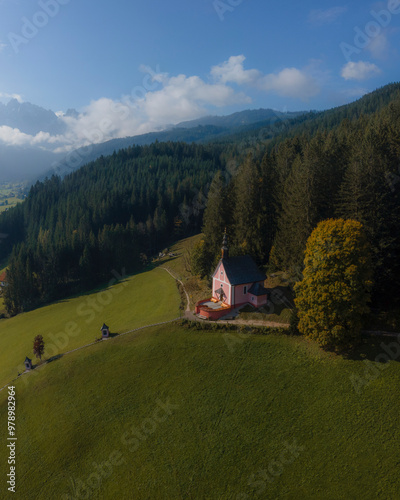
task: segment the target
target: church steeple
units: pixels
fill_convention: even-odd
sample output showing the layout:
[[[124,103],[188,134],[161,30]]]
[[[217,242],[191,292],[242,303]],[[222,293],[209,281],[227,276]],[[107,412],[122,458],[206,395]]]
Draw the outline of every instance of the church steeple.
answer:
[[[229,255],[228,239],[226,229],[225,227],[225,231],[223,237],[223,241],[221,250],[222,254],[222,259],[228,259]]]

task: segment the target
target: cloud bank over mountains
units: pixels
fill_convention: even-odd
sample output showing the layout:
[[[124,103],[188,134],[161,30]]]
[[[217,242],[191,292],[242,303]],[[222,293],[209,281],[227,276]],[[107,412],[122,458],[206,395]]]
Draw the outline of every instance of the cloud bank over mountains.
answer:
[[[0,93],[0,98],[13,98],[7,105],[0,104],[0,143],[10,146],[37,147],[58,153],[67,152],[82,146],[99,143],[111,139],[137,135],[165,128],[183,121],[195,119],[209,114],[230,106],[251,104],[252,99],[246,92],[255,91],[298,99],[305,103],[321,91],[316,79],[306,70],[292,67],[283,69],[276,73],[264,74],[256,69],[244,69],[245,56],[240,55],[230,57],[227,61],[212,67],[208,79],[181,74],[172,76],[143,67],[143,85],[133,89],[131,95],[123,95],[119,101],[105,97],[92,101],[78,113],[74,110],[54,113],[24,102],[19,95]],[[7,111],[11,115],[19,115],[23,119],[19,122],[7,118]]]

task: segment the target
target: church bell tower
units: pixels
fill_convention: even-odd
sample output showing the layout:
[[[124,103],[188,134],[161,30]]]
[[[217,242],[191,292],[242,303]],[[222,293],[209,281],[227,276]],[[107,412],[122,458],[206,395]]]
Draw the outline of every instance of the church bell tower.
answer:
[[[228,239],[226,229],[225,230],[223,237],[223,241],[221,250],[222,254],[222,259],[228,259],[229,255]]]

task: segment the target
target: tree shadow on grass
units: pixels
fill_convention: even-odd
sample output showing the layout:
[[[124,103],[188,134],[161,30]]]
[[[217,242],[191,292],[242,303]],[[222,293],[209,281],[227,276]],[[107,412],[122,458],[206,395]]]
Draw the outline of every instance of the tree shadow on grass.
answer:
[[[46,364],[56,361],[60,359],[65,355],[63,354],[60,354],[53,356],[46,361]]]
[[[149,272],[156,267],[153,265],[150,265],[124,275],[119,278],[114,277],[111,271],[109,283],[104,282],[88,290],[72,290],[63,297],[41,304],[31,309],[29,309],[25,312],[42,309],[50,305],[62,304],[77,298],[83,298],[87,296],[94,295],[98,293],[106,291],[117,285],[123,284],[131,279],[132,277]]]
[[[247,313],[258,313],[262,315],[267,321],[269,316],[281,316],[282,312],[287,309],[293,309],[294,305],[293,296],[290,290],[286,287],[279,286],[274,288],[267,288],[267,304],[257,309],[250,304],[246,305],[240,312]]]
[[[117,285],[123,284],[135,276],[149,272],[156,268],[178,259],[182,254],[174,254],[174,256],[167,256],[159,260],[151,262],[147,265],[140,268],[135,271],[131,271],[118,277],[115,276],[112,270],[110,274],[110,280],[99,284],[88,290],[81,290],[73,288],[64,294],[60,297],[45,303],[38,304],[32,308],[28,308],[25,312],[29,312],[47,307],[50,305],[54,305],[66,303],[77,298],[82,298],[102,292],[104,292]]]
[[[152,268],[158,268],[176,260],[180,257],[180,255],[176,255],[173,257],[165,257],[161,259],[156,260],[152,262]]]
[[[275,314],[280,314],[282,310],[287,308],[292,309],[295,307],[293,294],[291,290],[287,287],[283,286],[278,286],[276,287],[267,289],[268,293],[268,303],[272,304],[272,308],[276,310]]]
[[[367,360],[381,363],[385,363],[391,360],[400,362],[400,344],[399,342],[400,338],[380,336],[363,336],[363,337],[359,345],[355,346],[351,351],[342,354],[344,359],[359,361]]]

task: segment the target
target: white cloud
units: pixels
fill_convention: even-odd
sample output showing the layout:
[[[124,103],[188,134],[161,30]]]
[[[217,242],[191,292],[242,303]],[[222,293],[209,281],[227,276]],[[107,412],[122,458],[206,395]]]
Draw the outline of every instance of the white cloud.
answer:
[[[20,146],[24,145],[29,144],[32,137],[19,131],[19,129],[15,129],[7,126],[0,126],[0,140],[7,144]]]
[[[22,97],[18,94],[12,94],[1,92],[0,93],[0,99],[15,99],[19,102],[22,103],[23,101]]]
[[[340,16],[347,12],[347,7],[342,7],[338,6],[326,10],[322,9],[312,10],[309,14],[308,21],[309,23],[317,26],[321,26],[326,24],[330,24],[337,20]]]
[[[373,58],[378,59],[382,59],[386,57],[390,48],[390,44],[388,39],[386,33],[382,33],[374,37],[373,37],[367,47],[371,54]]]
[[[142,86],[135,87],[130,95],[122,96],[120,101],[104,98],[93,101],[80,111],[78,115],[67,116],[61,111],[56,112],[57,116],[66,126],[66,132],[61,136],[55,136],[42,132],[34,136],[23,133],[19,130],[4,126],[0,128],[0,141],[12,145],[30,145],[53,150],[57,152],[69,151],[76,148],[117,138],[132,136],[162,129],[169,125],[201,117],[211,113],[216,109],[237,104],[250,104],[252,99],[243,92],[235,88],[232,84],[278,95],[306,100],[319,92],[318,79],[313,77],[311,69],[286,68],[277,73],[265,74],[256,69],[244,69],[245,56],[239,54],[212,68],[209,82],[197,76],[189,76],[182,74],[174,76],[144,67],[140,69],[146,73]],[[21,101],[21,96],[2,93],[0,97],[14,97]]]
[[[237,93],[229,86],[219,83],[209,84],[197,76],[188,77],[184,75],[173,77],[162,75],[154,75],[153,80],[159,84],[160,89],[147,92],[143,89],[143,94],[138,92],[138,96],[124,96],[120,102],[105,98],[93,101],[76,117],[62,115],[58,115],[67,125],[68,131],[65,135],[65,149],[101,142],[115,138],[142,134],[162,128],[168,125],[191,119],[195,119],[208,113],[208,107],[221,107],[236,104],[251,103],[250,99],[242,93]]]
[[[227,61],[218,66],[214,66],[211,71],[212,76],[223,83],[235,83],[239,85],[247,85],[252,86],[266,92],[272,92],[285,97],[298,98],[304,101],[318,94],[320,90],[316,80],[307,71],[294,68],[286,68],[277,73],[273,73],[264,75],[259,71],[255,69],[245,70],[243,66],[245,59],[244,55],[233,56]]]
[[[263,90],[275,92],[279,95],[286,97],[299,98],[304,101],[318,94],[320,90],[315,80],[304,72],[295,68],[287,68],[276,74],[267,75],[260,81],[260,86]]]
[[[70,116],[62,116],[61,119],[67,124],[67,131],[64,136],[64,141],[67,148],[102,142],[117,137],[121,137],[135,133],[140,125],[140,120],[135,119],[131,110],[122,104],[107,98],[102,98],[96,101],[93,101],[81,112],[77,118]]]
[[[0,54],[7,46],[7,44],[3,43],[0,41]]]
[[[143,93],[144,97],[140,99],[125,95],[120,102],[105,98],[93,101],[80,112],[78,116],[67,116],[62,112],[57,112],[57,117],[66,124],[67,131],[61,136],[52,136],[48,133],[41,132],[33,136],[22,132],[18,129],[0,125],[0,141],[9,145],[18,146],[37,146],[45,148],[51,147],[57,152],[68,151],[86,145],[103,142],[115,138],[137,135],[163,128],[167,125],[190,119],[198,118],[209,113],[208,107],[220,107],[236,104],[250,103],[251,99],[242,93],[237,93],[229,86],[218,83],[210,84],[205,82],[197,76],[189,77],[181,75],[175,77],[164,76],[160,90]],[[10,95],[0,94],[5,97]]]
[[[141,105],[141,109],[147,116],[152,123],[166,124],[171,123],[175,123],[192,118],[196,118],[207,113],[206,106],[211,106],[219,108],[225,106],[242,103],[251,103],[250,99],[242,93],[237,93],[230,87],[221,82],[210,84],[205,82],[197,76],[187,77],[183,75],[166,79],[163,83],[163,89],[148,93]]]
[[[52,136],[48,133],[44,132],[40,132],[34,136],[22,132],[18,129],[7,126],[0,126],[0,141],[1,141],[8,145],[17,146],[35,146],[44,147],[58,143],[63,141],[63,136]]]
[[[243,64],[245,60],[245,56],[243,55],[229,57],[229,60],[219,65],[212,67],[211,72],[212,76],[222,83],[226,83],[231,82],[240,85],[251,85],[262,76],[261,72],[257,70],[244,70]]]
[[[349,62],[342,68],[341,75],[345,80],[365,80],[373,77],[381,73],[381,71],[375,64],[362,61],[356,62]]]

